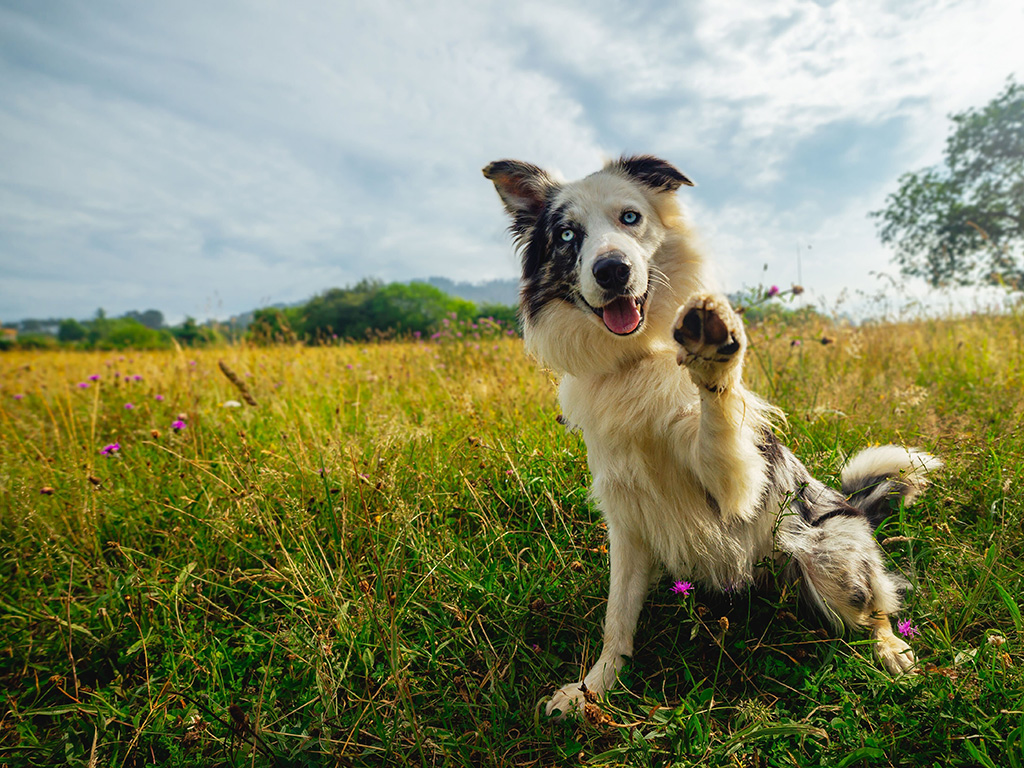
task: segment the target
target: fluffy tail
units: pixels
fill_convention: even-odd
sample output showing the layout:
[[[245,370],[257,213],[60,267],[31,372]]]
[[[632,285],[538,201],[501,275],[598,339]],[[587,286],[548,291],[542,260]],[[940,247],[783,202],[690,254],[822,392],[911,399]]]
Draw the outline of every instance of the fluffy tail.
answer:
[[[927,473],[944,465],[940,459],[919,450],[892,445],[867,448],[849,459],[841,474],[843,492],[848,498],[850,504],[864,511],[875,528],[891,513],[894,502],[902,498],[905,504],[910,504],[928,485]]]

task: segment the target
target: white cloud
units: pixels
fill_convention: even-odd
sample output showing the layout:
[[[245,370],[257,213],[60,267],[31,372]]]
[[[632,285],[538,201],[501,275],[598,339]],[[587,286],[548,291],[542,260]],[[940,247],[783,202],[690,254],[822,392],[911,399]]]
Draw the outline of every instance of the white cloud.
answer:
[[[295,300],[366,275],[398,280],[441,273],[462,280],[514,275],[515,267],[499,204],[478,170],[489,160],[516,156],[575,176],[597,169],[604,154],[644,150],[667,155],[702,184],[691,195],[712,244],[734,278],[748,283],[764,261],[782,267],[798,241],[839,260],[819,275],[809,262],[805,282],[826,294],[849,282],[841,267],[855,250],[873,263],[887,261],[864,214],[879,205],[900,172],[937,160],[950,111],[986,102],[1021,65],[1017,51],[1024,14],[1016,3],[981,0],[976,3],[719,2],[670,7],[662,3],[470,4],[440,2],[413,8],[391,2],[362,7],[320,0],[259,5],[240,2],[149,4],[112,0],[82,6],[55,0],[53,5],[0,9],[0,270],[0,316],[90,314],[99,305],[114,313],[154,305],[174,317],[242,311],[261,301]]]

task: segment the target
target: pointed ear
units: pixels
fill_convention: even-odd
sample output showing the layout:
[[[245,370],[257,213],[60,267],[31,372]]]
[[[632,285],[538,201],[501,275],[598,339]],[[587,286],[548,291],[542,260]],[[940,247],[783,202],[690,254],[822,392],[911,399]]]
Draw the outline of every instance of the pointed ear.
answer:
[[[648,155],[624,157],[610,164],[611,168],[622,172],[655,191],[662,192],[675,192],[681,185],[694,186],[693,182],[667,161]]]
[[[543,210],[549,193],[557,184],[545,171],[529,163],[511,160],[500,160],[490,164],[483,169],[483,175],[493,183],[507,211],[513,220],[513,230],[521,231],[532,225]]]

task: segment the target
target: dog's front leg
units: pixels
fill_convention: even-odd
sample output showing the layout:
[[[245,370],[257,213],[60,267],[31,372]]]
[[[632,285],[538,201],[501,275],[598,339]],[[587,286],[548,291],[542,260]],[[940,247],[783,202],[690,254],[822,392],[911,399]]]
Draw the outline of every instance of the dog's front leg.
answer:
[[[699,295],[691,298],[679,309],[674,328],[674,337],[679,346],[676,361],[685,367],[700,393],[701,407],[699,420],[683,419],[679,422],[680,435],[677,444],[688,453],[686,462],[724,515],[750,519],[757,514],[765,480],[765,464],[758,446],[768,422],[766,415],[769,407],[744,388],[741,381],[743,358],[747,343],[742,321],[724,296]]]
[[[566,685],[555,692],[546,707],[547,714],[559,718],[583,706],[585,689],[599,696],[613,686],[626,658],[632,655],[634,635],[639,614],[648,591],[654,561],[645,545],[631,535],[617,530],[615,526],[609,524],[609,541],[611,566],[609,595],[605,619],[603,648],[600,657],[582,681]]]

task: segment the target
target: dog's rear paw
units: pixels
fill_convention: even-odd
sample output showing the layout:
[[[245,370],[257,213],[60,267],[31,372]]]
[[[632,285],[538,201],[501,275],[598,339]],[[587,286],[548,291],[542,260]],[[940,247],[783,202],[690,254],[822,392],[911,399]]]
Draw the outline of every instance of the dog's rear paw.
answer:
[[[741,361],[746,342],[742,321],[733,310],[725,296],[698,295],[689,299],[679,310],[676,317],[673,335],[680,348],[677,353],[677,360],[680,365],[686,365],[697,383],[709,389],[719,389],[725,384],[723,380]]]
[[[586,701],[584,688],[582,682],[576,682],[564,686],[554,693],[545,708],[545,714],[555,720],[560,720],[569,715],[582,711]]]
[[[895,675],[914,672],[916,668],[916,658],[909,644],[892,634],[879,636],[875,648],[876,655],[889,673]]]

